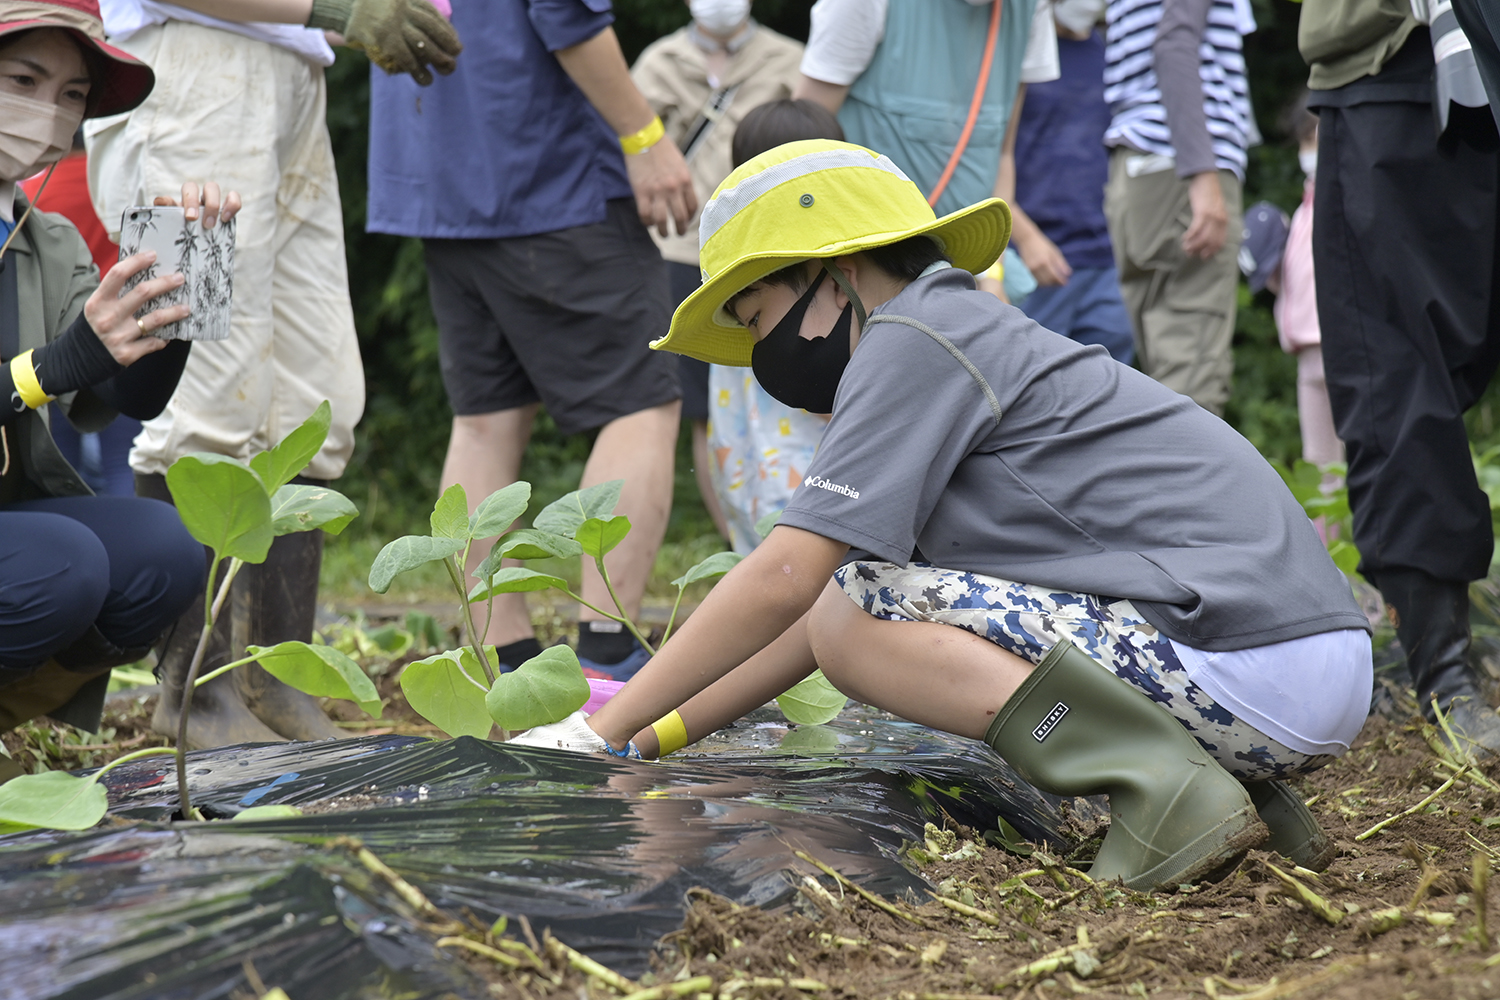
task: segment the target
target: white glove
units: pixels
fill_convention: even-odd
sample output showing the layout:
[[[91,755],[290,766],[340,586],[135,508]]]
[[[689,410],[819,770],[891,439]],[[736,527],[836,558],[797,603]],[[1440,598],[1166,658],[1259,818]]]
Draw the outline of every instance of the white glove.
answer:
[[[617,757],[641,758],[640,753],[632,741],[624,752],[616,751],[587,724],[585,715],[580,709],[558,723],[535,727],[512,738],[508,743],[514,745],[561,749],[575,752],[590,753],[604,753]]]

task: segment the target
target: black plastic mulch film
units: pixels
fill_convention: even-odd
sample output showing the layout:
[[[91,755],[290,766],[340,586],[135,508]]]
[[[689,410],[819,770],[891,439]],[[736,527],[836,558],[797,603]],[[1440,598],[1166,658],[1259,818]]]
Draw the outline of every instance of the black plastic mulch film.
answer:
[[[765,710],[660,764],[522,748],[465,738],[442,742],[387,735],[329,742],[232,747],[190,755],[193,801],[210,816],[229,817],[251,805],[286,803],[312,810],[307,815],[281,820],[166,824],[177,802],[171,757],[147,758],[106,774],[112,816],[142,823],[106,822],[84,833],[37,832],[0,839],[0,998],[174,998],[206,1000],[245,991],[242,961],[251,956],[263,980],[286,990],[293,999],[482,997],[485,989],[407,920],[391,889],[327,840],[353,835],[450,913],[468,911],[485,920],[518,915],[628,976],[645,970],[653,943],[683,920],[685,890],[700,885],[742,903],[774,907],[791,899],[799,848],[877,894],[926,896],[924,882],[896,858],[903,841],[921,841],[924,823],[944,816],[986,830],[1002,815],[1023,838],[1067,844],[1059,829],[1066,809],[1092,816],[1097,803],[1044,796],[1020,780],[984,745],[850,710],[829,726],[790,728],[773,711]]]

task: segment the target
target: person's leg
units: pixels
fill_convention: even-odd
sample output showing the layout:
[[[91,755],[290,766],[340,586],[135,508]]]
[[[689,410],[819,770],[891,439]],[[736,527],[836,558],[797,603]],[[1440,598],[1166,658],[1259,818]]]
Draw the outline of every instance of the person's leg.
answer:
[[[1104,346],[1115,360],[1127,365],[1132,363],[1134,356],[1134,336],[1121,294],[1115,267],[1075,270],[1068,285],[1078,284],[1076,312],[1067,336],[1081,344],[1098,344]]]
[[[1079,285],[1071,276],[1066,284],[1058,286],[1038,286],[1025,300],[1023,310],[1028,316],[1044,328],[1066,337],[1072,337],[1077,309]]]
[[[989,743],[1024,779],[1053,794],[1108,794],[1113,821],[1090,872],[1098,880],[1121,878],[1132,888],[1150,890],[1202,877],[1269,836],[1245,790],[1189,732],[1160,686],[1143,685],[1139,670],[1112,677],[1110,667],[1141,659],[1151,642],[1167,642],[1116,616],[1115,603],[930,567],[854,562],[835,574],[850,594],[826,591],[808,621],[808,637],[822,671],[841,691],[901,716]],[[951,609],[961,613],[952,624],[939,624],[931,617]]]
[[[609,202],[603,223],[496,242],[493,254],[471,261],[473,294],[499,322],[506,348],[514,353],[535,401],[537,395],[564,435],[601,427],[582,478],[582,487],[618,479],[626,480],[617,512],[631,518],[632,532],[607,558],[611,579],[627,614],[635,618],[670,512],[680,396],[675,356],[649,350],[649,342],[668,328],[671,314],[666,267],[628,198]],[[580,656],[589,668],[624,680],[645,661],[633,639],[586,608],[581,611]],[[584,559],[582,596],[597,607],[612,608],[614,602],[590,561]]]
[[[1483,748],[1500,753],[1500,721],[1481,699],[1466,657],[1469,644],[1466,584],[1487,574],[1494,543],[1488,498],[1477,484],[1462,417],[1489,382],[1500,360],[1500,256],[1496,251],[1500,157],[1490,148],[1434,140],[1428,107],[1393,103],[1322,109],[1313,242],[1326,381],[1337,430],[1347,449],[1349,494],[1362,573],[1380,588],[1394,617],[1421,708],[1431,718],[1435,698]]]
[[[1302,443],[1302,458],[1315,465],[1321,466],[1344,462],[1344,449],[1335,428],[1324,370],[1321,346],[1311,346],[1297,353],[1298,372],[1297,381],[1298,414]]]
[[[97,536],[84,525],[59,513],[8,508],[0,510],[0,680],[15,680],[35,670],[51,656],[80,638],[97,618],[111,592],[109,557]]]
[[[1476,0],[1453,0],[1453,11],[1465,35],[1469,41],[1489,100],[1491,113],[1500,117],[1500,12],[1493,5]]]
[[[494,492],[517,481],[522,458],[531,434],[537,403],[498,412],[455,415],[442,474],[443,490],[456,483],[464,487],[471,509]],[[530,639],[534,642],[534,629],[523,594],[507,594],[495,598],[489,626],[482,642],[501,648]],[[488,539],[472,548],[465,572],[471,574],[488,554],[490,543]],[[519,665],[502,658],[503,663],[513,666]]]
[[[135,495],[133,472],[129,464],[129,454],[135,438],[141,429],[141,422],[133,418],[118,415],[114,421],[98,433],[101,471],[104,483],[104,494],[127,497]]]

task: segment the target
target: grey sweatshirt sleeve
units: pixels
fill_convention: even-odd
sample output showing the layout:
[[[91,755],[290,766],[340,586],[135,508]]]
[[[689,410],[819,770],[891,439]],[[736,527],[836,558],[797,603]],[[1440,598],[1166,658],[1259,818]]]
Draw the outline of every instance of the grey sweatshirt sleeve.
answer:
[[[1154,66],[1176,157],[1176,174],[1180,179],[1217,169],[1204,106],[1204,97],[1199,69],[1200,65],[1199,47],[1206,30],[1211,0],[1164,0],[1162,16],[1153,45]]]

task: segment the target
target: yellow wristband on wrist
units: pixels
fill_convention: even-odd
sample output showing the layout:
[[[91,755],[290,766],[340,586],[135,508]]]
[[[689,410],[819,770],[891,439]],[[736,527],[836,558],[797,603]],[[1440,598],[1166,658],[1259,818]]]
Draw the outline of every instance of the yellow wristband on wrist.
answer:
[[[980,276],[1003,282],[1004,278],[1004,273],[1003,254]]]
[[[47,395],[43,390],[36,375],[32,361],[32,350],[27,350],[11,360],[11,374],[20,398],[27,407],[34,410],[53,400],[55,397]]]
[[[644,152],[656,144],[664,135],[664,126],[659,116],[655,116],[650,124],[633,134],[619,137],[620,144],[625,154],[632,155]]]
[[[678,711],[674,710],[666,716],[651,724],[659,742],[658,757],[665,756],[687,746],[688,740],[685,725]]]

